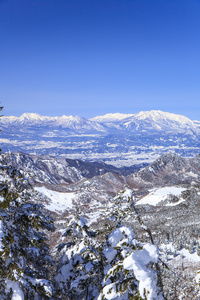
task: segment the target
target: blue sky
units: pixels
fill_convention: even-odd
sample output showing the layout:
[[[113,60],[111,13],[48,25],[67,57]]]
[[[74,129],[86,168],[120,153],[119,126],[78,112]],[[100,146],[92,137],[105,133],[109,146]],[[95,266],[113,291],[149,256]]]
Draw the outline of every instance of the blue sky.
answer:
[[[44,115],[78,115],[88,118],[112,112],[131,113],[136,113],[142,110],[148,110],[157,109],[185,115],[192,119],[200,119],[199,113],[200,85],[200,0],[33,0],[0,0],[0,100],[4,106],[4,115],[14,115],[18,116],[25,112],[34,112]]]

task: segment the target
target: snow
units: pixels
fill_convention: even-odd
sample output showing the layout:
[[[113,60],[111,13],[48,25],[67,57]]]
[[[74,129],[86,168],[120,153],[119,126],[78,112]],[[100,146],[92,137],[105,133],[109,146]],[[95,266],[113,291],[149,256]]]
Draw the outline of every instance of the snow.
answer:
[[[113,260],[117,253],[117,248],[121,248],[121,253],[124,259],[120,264],[122,264],[125,270],[133,271],[136,279],[138,280],[139,288],[139,292],[142,298],[147,297],[147,300],[154,300],[152,299],[162,300],[163,298],[161,294],[158,294],[157,281],[157,277],[156,272],[148,267],[150,262],[156,263],[158,259],[158,254],[156,246],[148,243],[139,245],[143,246],[135,250],[131,250],[133,245],[136,246],[139,244],[134,238],[134,234],[132,230],[128,227],[123,226],[116,229],[109,235],[108,240],[108,245],[104,251],[104,255],[105,255],[109,263]],[[105,299],[123,299],[121,294],[116,292],[116,284],[108,281],[104,287],[103,290],[104,295],[106,295]],[[114,271],[115,265],[109,269],[107,269],[107,273],[112,274]]]
[[[129,117],[134,116],[134,114],[130,114],[114,113],[108,113],[108,114],[101,116],[97,116],[93,118],[92,118],[89,120],[102,123],[107,122],[114,122],[122,120]]]
[[[113,126],[118,122],[119,124],[127,119],[131,122],[133,121],[137,123],[138,122],[146,120],[150,121],[159,129],[161,129],[163,125],[166,126],[171,126],[174,128],[178,128],[178,124],[182,128],[190,128],[194,129],[198,126],[197,122],[192,121],[186,117],[181,115],[156,110],[150,111],[142,111],[136,114],[109,113],[102,116],[97,116],[88,120],[82,117],[78,116],[68,116],[64,115],[60,117],[55,116],[55,117],[44,116],[34,113],[25,113],[18,117],[10,116],[1,118],[1,122],[4,124],[15,124],[19,123],[30,124],[36,124],[47,123],[52,124],[52,123],[66,127],[74,128],[80,128],[81,125],[92,128],[93,127],[98,130],[102,130],[103,128],[99,123],[115,123]]]
[[[176,206],[184,202],[186,200],[182,199],[174,203],[167,203],[166,206]]]
[[[87,250],[87,249],[83,240],[80,244],[76,244],[72,249],[68,249],[64,254],[61,259],[60,263],[63,264],[60,269],[55,278],[57,282],[64,282],[71,279],[75,274],[74,265],[73,265],[76,261],[78,262],[82,262],[81,254],[85,251]],[[89,264],[87,264],[87,268],[90,269],[91,269],[91,265]],[[73,255],[73,259],[71,259],[72,257]],[[79,277],[78,281],[80,279]]]
[[[61,211],[72,208],[73,206],[72,200],[76,197],[75,193],[63,193],[50,190],[43,186],[44,187],[35,187],[35,190],[44,195],[50,199],[50,202],[46,204],[44,204],[45,208],[51,211]]]
[[[122,297],[121,299],[120,293],[117,293],[116,288],[116,287],[115,283],[111,283],[111,284],[106,285],[103,290],[103,291],[106,296],[105,300],[106,299],[111,300],[111,299],[113,300],[117,299],[115,300],[123,299]]]
[[[156,275],[154,271],[147,268],[146,265],[151,262],[151,261],[156,262],[158,257],[156,247],[153,245],[148,244],[150,245],[144,246],[142,250],[137,250],[135,251],[129,256],[124,260],[124,269],[131,270],[133,270],[136,278],[139,282],[139,291],[141,296],[145,298],[145,291],[149,292],[147,296],[147,300],[159,299],[159,297],[156,292],[157,288],[156,287]],[[161,296],[160,299],[162,299]]]
[[[183,191],[187,189],[180,187],[172,186],[170,187],[165,187],[157,189],[153,189],[148,195],[144,197],[135,204],[138,205],[145,205],[143,204],[156,205],[160,203],[160,202],[166,200],[169,195],[180,196]],[[183,199],[178,202],[174,203],[168,203],[167,205],[169,206],[176,205],[182,202],[183,200]]]
[[[123,199],[127,201],[131,200],[131,199],[135,200],[135,197],[133,195],[133,191],[132,190],[127,188],[123,193]]]
[[[174,254],[176,254],[176,258],[177,258],[181,256],[182,259],[190,261],[195,263],[199,263],[200,261],[200,256],[195,252],[191,253],[186,249],[184,248],[178,251],[177,251],[172,243],[167,243],[169,244],[162,244],[159,246],[161,253],[165,253],[167,251],[168,256],[168,260],[170,260],[174,258]],[[166,259],[164,257],[162,258]],[[164,256],[164,254],[162,255]]]
[[[92,263],[90,262],[88,262],[85,267],[86,274],[88,272],[94,267]]]
[[[195,172],[190,171],[188,174],[188,175],[193,177],[198,178],[198,174],[193,173]]]
[[[157,111],[150,111],[148,112],[141,112],[137,114],[121,114],[119,113],[96,117],[89,120],[79,117],[68,116],[56,117],[41,116],[37,114],[25,114],[20,117],[1,117],[1,124],[5,132],[2,136],[2,149],[15,151],[19,148],[28,153],[41,153],[45,152],[57,156],[62,156],[70,158],[89,160],[100,160],[118,166],[129,166],[146,162],[150,163],[165,152],[176,151],[187,149],[186,153],[190,155],[194,155],[200,150],[196,142],[189,145],[186,138],[182,137],[181,145],[172,134],[171,137],[171,130],[175,133],[186,133],[196,136],[195,132],[199,131],[199,125],[185,117],[165,112]],[[138,130],[139,133],[153,129],[157,130],[164,129],[165,133],[160,139],[163,144],[159,146],[158,141],[154,141],[141,145],[133,143],[128,138],[127,145],[121,145],[121,137],[124,141],[125,134],[122,132],[126,124],[131,131]],[[109,128],[119,130],[118,141],[111,139],[107,146],[106,143],[107,139],[101,138],[110,133]],[[97,133],[93,140],[89,138],[85,138],[88,130]],[[23,127],[22,124],[33,127],[30,131]],[[169,136],[174,142],[174,147],[169,141]],[[70,140],[75,136],[80,137],[79,139]],[[23,134],[26,129],[26,139]],[[107,153],[105,148],[111,149]],[[45,130],[40,130],[41,125]],[[114,144],[120,145],[119,149]],[[64,130],[69,127],[71,130]],[[9,129],[9,124],[11,127],[11,132]],[[152,143],[157,146],[151,146]],[[170,130],[167,134],[166,130]],[[51,138],[55,135],[55,139]],[[85,143],[89,140],[89,144]]]
[[[53,292],[52,287],[49,281],[45,279],[41,279],[29,278],[29,281],[34,285],[41,285],[39,286],[43,287],[44,291],[45,291],[46,295],[51,296],[52,296],[52,295]]]
[[[195,278],[196,282],[196,283],[200,284],[200,271]]]
[[[151,111],[142,111],[125,120],[123,124],[125,128],[132,128],[132,124],[135,131],[136,130],[141,130],[145,131],[150,129],[159,130],[159,131],[164,130],[171,130],[176,131],[174,130],[181,132],[188,130],[188,134],[192,134],[196,129],[197,131],[197,126],[194,122],[187,118],[187,117],[171,113],[161,111],[157,110],[153,110]]]
[[[101,211],[97,211],[99,210],[92,212],[87,215],[89,219],[88,218],[87,225],[88,226],[89,226],[93,223],[97,222],[98,219],[101,214]]]
[[[117,253],[117,252],[118,251],[113,248],[108,247],[104,249],[103,252],[103,253],[107,259],[109,263],[112,261]]]
[[[171,252],[171,253],[175,252],[175,248],[173,244],[171,243],[167,243],[169,244],[160,244],[159,248],[160,248],[161,251],[167,250]]]
[[[125,235],[128,239],[132,240],[134,238],[134,234],[132,230],[129,228],[124,226],[114,230],[108,237],[108,240],[109,246],[105,248],[103,252],[108,261],[111,262],[117,253],[117,251],[115,248],[116,246],[120,247],[120,241],[121,241],[125,242],[125,238],[124,240]],[[128,241],[128,240],[126,241],[127,243]]]
[[[8,144],[12,143],[12,141],[8,139],[2,138],[0,138],[0,143],[3,143]]]
[[[68,116],[64,115],[60,117],[54,116],[56,117],[42,116],[41,115],[34,113],[24,113],[19,117],[15,117],[11,116],[7,117],[3,117],[1,121],[2,124],[19,125],[23,124],[26,125],[44,125],[49,126],[47,125],[62,126],[63,128],[78,129],[84,129],[104,131],[105,130],[100,124],[91,121],[79,116]]]
[[[132,240],[134,238],[134,234],[132,230],[130,228],[123,226],[121,227],[116,229],[109,235],[108,240],[108,241],[111,246],[112,247],[116,247],[116,246],[123,237],[124,239],[124,235],[130,237],[128,238]]]
[[[3,251],[4,250],[4,246],[2,242],[3,236],[4,238],[3,226],[3,222],[4,221],[0,220],[0,251]]]
[[[10,299],[15,300],[24,300],[24,296],[23,292],[19,286],[18,282],[13,281],[9,280],[6,280],[7,289],[6,289],[8,293],[11,288],[13,292],[12,298]]]
[[[200,256],[198,256],[196,252],[192,253],[191,253],[186,249],[181,249],[178,253],[184,257],[182,258],[184,258],[191,261],[196,262],[200,262]]]
[[[149,111],[142,111],[135,115],[135,118],[139,120],[151,119],[152,120],[155,122],[159,123],[161,121],[170,122],[168,121],[173,121],[178,123],[184,126],[187,125],[195,126],[194,125],[194,123],[188,118],[184,116],[167,112],[165,112],[157,110],[153,110]]]

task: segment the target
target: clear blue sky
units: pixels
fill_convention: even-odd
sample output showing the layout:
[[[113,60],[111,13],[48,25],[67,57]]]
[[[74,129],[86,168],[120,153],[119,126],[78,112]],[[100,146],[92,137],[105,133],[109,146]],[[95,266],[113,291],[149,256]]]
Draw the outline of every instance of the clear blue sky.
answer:
[[[112,112],[131,113],[136,113],[142,110],[158,109],[185,115],[192,119],[200,119],[200,0],[28,0],[0,0],[0,100],[5,107],[4,114],[18,116],[25,112],[34,112],[44,115],[79,115],[87,118]]]

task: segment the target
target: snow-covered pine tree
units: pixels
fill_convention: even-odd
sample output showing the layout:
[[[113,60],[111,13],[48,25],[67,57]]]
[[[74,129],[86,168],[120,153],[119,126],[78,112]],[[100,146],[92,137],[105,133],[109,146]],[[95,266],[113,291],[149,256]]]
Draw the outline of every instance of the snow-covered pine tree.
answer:
[[[98,298],[98,300],[105,300],[110,299],[117,300],[124,299],[122,300],[134,299],[143,300],[141,299],[154,300],[162,300],[163,298],[162,293],[157,284],[157,273],[153,267],[156,262],[157,264],[158,257],[157,248],[153,245],[149,243],[144,243],[142,244],[135,240],[133,231],[129,227],[121,226],[115,229],[108,237],[107,241],[104,245],[103,253],[106,258],[107,262],[104,270],[105,276],[102,284],[103,286],[101,293]]]
[[[55,279],[57,285],[58,295],[61,296],[65,295],[65,299],[88,300],[96,299],[101,289],[101,283],[103,279],[103,262],[101,245],[95,237],[95,232],[89,230],[84,217],[82,217],[78,207],[77,207],[75,215],[69,223],[66,232],[63,234],[69,238],[66,244],[62,245],[59,250],[63,252]]]
[[[48,279],[48,268],[53,262],[49,254],[49,250],[46,241],[46,235],[43,230],[53,230],[53,224],[52,219],[47,216],[43,213],[41,205],[37,204],[37,195],[32,188],[27,180],[24,176],[23,172],[12,167],[10,163],[8,154],[1,154],[0,157],[0,283],[0,289],[1,299],[10,299],[14,299],[23,300],[28,299],[32,300],[47,299],[51,298],[52,292],[52,285]]]
[[[105,229],[100,229],[101,239],[107,239],[105,243],[100,244],[100,237],[94,239],[94,233],[89,231],[85,219],[81,216],[80,212],[72,219],[64,235],[69,237],[68,241],[59,248],[63,253],[55,279],[61,296],[64,295],[65,299],[103,300],[108,299],[119,300],[138,299],[159,300],[163,299],[162,292],[159,286],[156,265],[158,261],[158,254],[156,246],[151,243],[140,243],[134,239],[134,232],[128,227],[122,225],[123,220],[130,211],[130,207],[132,196],[132,190],[127,190],[120,194],[120,199],[115,199],[116,206],[113,207],[111,216],[112,222],[106,225]],[[116,227],[113,231],[114,226]]]
[[[108,204],[107,215],[108,215],[110,219],[112,224],[111,227],[119,227],[123,223],[129,219],[132,218],[136,219],[136,215],[135,212],[132,212],[130,205],[134,199],[133,193],[131,189],[127,188],[126,189],[118,193],[116,197],[114,197],[112,201]]]
[[[149,254],[149,261],[145,262],[141,268],[149,268],[148,273],[154,274],[152,278],[154,278],[149,288],[149,292],[145,294],[147,292],[137,289],[137,285],[140,285],[139,280],[137,284],[137,277],[133,269],[125,270],[124,261],[132,253],[133,257],[137,252],[138,257],[142,258],[146,252],[147,248],[154,249],[155,254],[157,250],[153,242],[153,238],[151,232],[144,224],[135,206],[135,199],[133,195],[133,191],[128,188],[127,189],[119,193],[113,200],[107,212],[110,216],[111,224],[109,224],[109,228],[115,227],[114,231],[108,236],[106,244],[104,246],[104,254],[108,260],[109,270],[108,269],[108,265],[105,270],[107,273],[103,285],[105,285],[102,291],[102,296],[97,299],[123,299],[142,299],[159,299],[163,299],[162,284],[160,274],[160,268],[158,262],[158,254],[151,258]],[[134,235],[132,230],[128,226],[124,226],[127,222],[133,221],[133,219],[137,220],[142,228],[149,236],[150,240],[149,244],[146,243],[140,244],[133,238]],[[116,245],[111,246],[113,240],[115,235],[118,235],[119,241],[115,240]],[[114,257],[110,262],[110,256],[111,252]],[[109,288],[106,284],[110,282],[111,286]],[[121,229],[123,233],[122,235]]]

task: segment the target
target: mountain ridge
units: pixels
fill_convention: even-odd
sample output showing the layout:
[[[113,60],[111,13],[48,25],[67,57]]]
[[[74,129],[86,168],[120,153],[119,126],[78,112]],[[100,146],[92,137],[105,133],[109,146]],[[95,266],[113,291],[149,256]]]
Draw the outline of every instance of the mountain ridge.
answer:
[[[66,117],[72,119],[83,118],[81,119],[93,121],[101,123],[109,121],[117,121],[129,118],[135,117],[139,119],[151,118],[157,121],[162,118],[175,120],[181,122],[186,121],[193,122],[192,120],[187,117],[183,115],[167,112],[166,112],[159,110],[151,110],[149,111],[141,111],[137,113],[133,114],[113,113],[108,113],[104,115],[101,115],[91,118],[88,119],[81,116],[64,115],[60,116],[43,116],[37,113],[31,113],[27,112],[18,117],[14,116],[3,116],[1,120],[5,119],[13,121],[14,120],[21,120],[25,119],[30,121],[33,120],[43,120],[47,119],[53,121],[51,120],[56,120],[61,119]],[[196,120],[193,120],[199,122],[200,122],[200,121]]]
[[[109,129],[126,130],[136,132],[140,130],[149,130],[160,131],[167,130],[174,131],[191,130],[196,133],[199,133],[200,130],[198,121],[193,121],[186,117],[181,115],[165,112],[158,110],[152,110],[150,111],[142,111],[136,114],[130,114],[112,113],[101,116],[99,116],[89,119],[79,116],[69,116],[63,115],[59,117],[42,116],[36,113],[24,113],[19,117],[9,116],[5,116],[0,119],[0,126],[4,127],[9,125],[20,126],[22,125],[27,126],[34,126],[38,125],[40,126],[55,127],[60,127],[72,130],[91,131],[101,132],[104,131],[109,131]]]
[[[86,119],[78,116],[68,116],[54,117],[42,116],[32,113],[26,113],[19,117],[4,117],[0,118],[0,127],[2,131],[0,136],[1,148],[4,152],[9,151],[15,152],[18,151],[33,154],[46,154],[61,157],[91,161],[102,161],[117,167],[128,166],[144,163],[150,163],[163,154],[167,152],[175,152],[183,156],[188,157],[194,156],[200,153],[200,122],[191,120],[184,116],[153,110],[136,114],[108,114],[90,119]],[[96,122],[97,118],[101,122]]]

